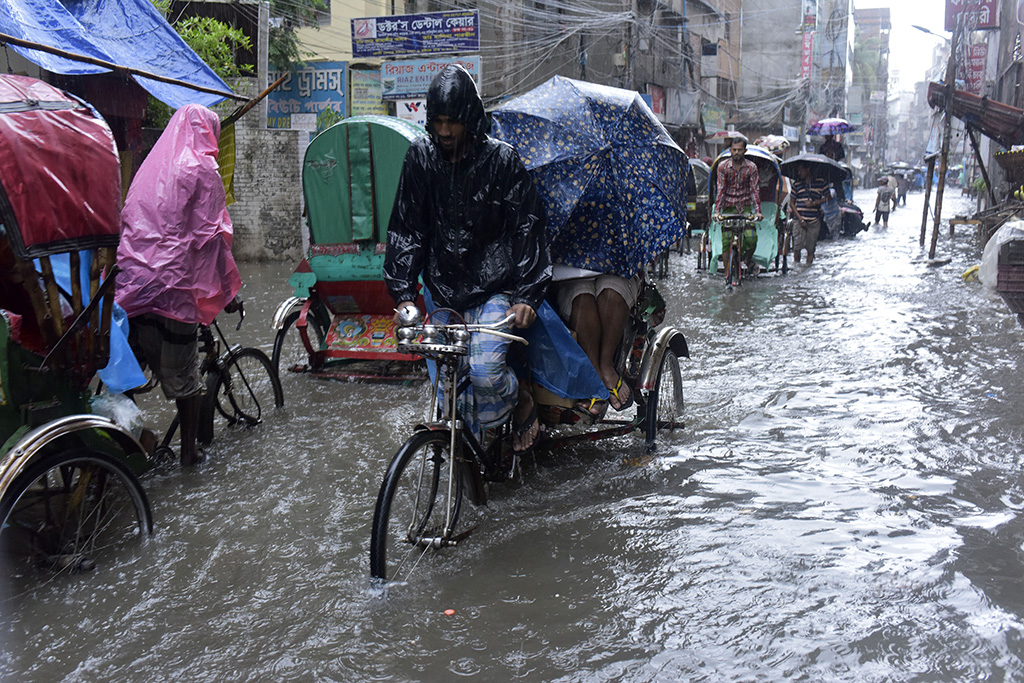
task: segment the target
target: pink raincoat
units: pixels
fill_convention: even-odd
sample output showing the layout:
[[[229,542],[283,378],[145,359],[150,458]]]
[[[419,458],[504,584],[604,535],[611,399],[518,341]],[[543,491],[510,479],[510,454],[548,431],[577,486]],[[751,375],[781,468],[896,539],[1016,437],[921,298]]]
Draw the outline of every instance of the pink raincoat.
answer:
[[[217,161],[220,124],[217,115],[205,107],[192,104],[177,110],[163,133],[143,163],[131,184],[122,213],[122,232],[118,252],[117,301],[131,317],[146,313],[155,313],[181,322],[209,324],[240,289],[241,281],[231,250],[233,232]]]

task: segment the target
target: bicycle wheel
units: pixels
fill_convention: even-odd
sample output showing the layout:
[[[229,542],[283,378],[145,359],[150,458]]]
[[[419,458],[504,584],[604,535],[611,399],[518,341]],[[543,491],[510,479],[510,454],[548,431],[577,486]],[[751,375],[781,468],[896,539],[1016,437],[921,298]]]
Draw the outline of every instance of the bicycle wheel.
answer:
[[[645,408],[644,423],[645,440],[648,447],[652,447],[659,429],[671,430],[682,426],[682,418],[684,407],[679,360],[674,351],[666,350],[660,365],[654,388],[648,395]]]
[[[24,576],[32,567],[61,572],[88,571],[151,534],[153,526],[150,504],[141,484],[128,467],[112,455],[84,448],[46,455],[31,465],[15,479],[0,504],[0,552],[12,576]]]
[[[284,399],[280,380],[269,358],[259,349],[247,347],[232,351],[223,365],[223,370],[217,373],[212,393],[213,404],[218,414],[226,420],[229,426],[238,424],[249,427],[261,424],[271,407],[283,407]]]
[[[300,372],[311,365],[310,355],[304,345],[299,331],[295,326],[300,314],[299,310],[288,315],[283,326],[276,335],[272,354],[272,366],[279,376],[282,369],[286,372]],[[314,351],[321,350],[324,345],[326,333],[320,321],[310,312],[307,317],[307,333]]]
[[[727,282],[730,287],[740,285],[742,278],[742,261],[740,249],[734,246],[731,250],[728,278]]]
[[[420,431],[412,435],[394,456],[382,483],[375,508],[370,545],[370,565],[372,578],[389,581],[409,579],[425,552],[452,544],[463,500],[463,482],[456,462],[456,477],[451,479],[450,431]]]

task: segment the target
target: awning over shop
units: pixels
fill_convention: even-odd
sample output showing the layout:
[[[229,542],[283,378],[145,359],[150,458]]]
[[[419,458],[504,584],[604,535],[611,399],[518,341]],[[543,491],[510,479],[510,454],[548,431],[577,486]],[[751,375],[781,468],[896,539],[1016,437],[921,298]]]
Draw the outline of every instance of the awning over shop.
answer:
[[[952,115],[963,120],[966,125],[994,140],[1004,147],[1009,148],[1015,145],[1024,144],[1024,110],[961,90],[954,90],[950,110]],[[946,86],[941,83],[931,82],[928,89],[928,104],[934,108],[943,109],[946,104]]]
[[[14,38],[101,61],[227,93],[232,91],[182,39],[148,0],[80,0],[63,4],[57,0],[0,0],[0,32]],[[190,103],[211,106],[223,100],[223,96],[194,90],[185,86],[158,81],[134,74],[133,78],[153,96],[175,109]],[[109,72],[109,68],[10,43],[10,48],[44,69],[55,73],[80,75]]]

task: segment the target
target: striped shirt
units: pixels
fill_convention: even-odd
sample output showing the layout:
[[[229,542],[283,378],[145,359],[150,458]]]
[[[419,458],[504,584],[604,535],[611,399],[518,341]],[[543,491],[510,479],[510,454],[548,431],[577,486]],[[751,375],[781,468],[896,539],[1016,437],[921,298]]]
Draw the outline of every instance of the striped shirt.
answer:
[[[806,220],[817,220],[820,216],[820,205],[810,205],[814,201],[823,200],[828,198],[829,183],[823,178],[814,178],[808,183],[798,179],[792,180],[791,200],[799,216]]]
[[[743,211],[748,206],[753,206],[756,213],[761,213],[757,168],[753,161],[745,158],[738,170],[730,158],[719,163],[717,170],[717,190],[714,208],[716,213],[722,213],[724,208],[733,207],[739,211]]]

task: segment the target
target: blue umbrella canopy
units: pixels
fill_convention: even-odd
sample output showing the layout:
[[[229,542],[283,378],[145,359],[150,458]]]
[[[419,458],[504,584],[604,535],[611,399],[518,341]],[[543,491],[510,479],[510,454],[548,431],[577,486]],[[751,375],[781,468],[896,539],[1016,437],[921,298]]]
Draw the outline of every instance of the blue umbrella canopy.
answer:
[[[535,181],[547,211],[552,254],[555,261],[580,268],[631,277],[684,234],[687,158],[637,92],[555,76],[541,86],[496,108],[492,114],[492,134],[515,147]]]

